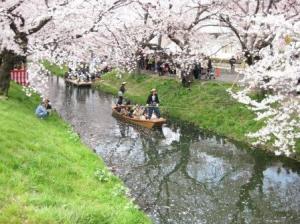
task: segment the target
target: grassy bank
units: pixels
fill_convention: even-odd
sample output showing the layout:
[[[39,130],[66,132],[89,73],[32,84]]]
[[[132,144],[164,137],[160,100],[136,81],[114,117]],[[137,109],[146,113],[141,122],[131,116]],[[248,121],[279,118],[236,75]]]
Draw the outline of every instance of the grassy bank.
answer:
[[[172,78],[159,77],[155,76],[137,75],[125,75],[119,80],[113,72],[105,75],[101,81],[95,85],[97,88],[109,93],[116,94],[122,81],[127,81],[127,90],[126,96],[138,103],[145,104],[147,96],[152,88],[157,88],[161,104],[161,108],[165,114],[173,118],[179,119],[190,122],[204,129],[212,131],[216,133],[236,140],[245,142],[249,141],[245,136],[246,133],[257,130],[263,125],[260,122],[254,121],[255,115],[243,105],[232,100],[226,90],[231,85],[219,82],[197,82],[193,83],[190,90],[183,88],[179,82]]]
[[[116,77],[116,73],[112,72],[104,75],[101,81],[95,84],[95,87],[103,91],[116,95],[119,87],[123,81],[127,82],[127,88],[126,97],[140,104],[145,104],[147,96],[152,88],[157,88],[161,103],[160,105],[163,112],[169,117],[186,121],[206,130],[208,130],[220,135],[242,142],[250,144],[251,140],[244,136],[248,133],[257,131],[264,123],[254,120],[255,116],[253,112],[246,108],[246,106],[237,102],[230,97],[226,90],[233,84],[213,81],[195,81],[189,89],[182,87],[181,83],[173,78],[144,75],[124,75],[121,79]],[[299,161],[300,149],[300,144],[298,140],[296,148],[297,158]],[[269,146],[265,146],[261,148],[272,148]],[[252,97],[260,97],[259,95]]]
[[[116,95],[119,87],[122,81],[128,81],[126,96],[135,102],[141,104],[145,104],[146,98],[151,88],[158,88],[161,102],[161,110],[169,117],[189,122],[203,129],[211,131],[215,133],[250,145],[251,141],[245,135],[250,132],[255,132],[264,124],[254,120],[256,115],[244,106],[232,99],[226,91],[231,85],[230,83],[218,82],[194,82],[190,90],[182,87],[180,83],[173,78],[161,77],[140,74],[134,75],[123,75],[122,79],[116,77],[116,73],[112,72],[104,75],[101,81],[96,83],[94,87],[108,93]],[[296,148],[296,159],[300,161],[300,141],[297,141]],[[48,67],[52,74],[59,76],[62,71]],[[261,146],[261,148],[271,149],[271,145],[267,146]],[[253,95],[253,97],[261,98],[260,95]]]
[[[33,112],[40,99],[36,96],[27,98],[17,85],[12,85],[9,100],[0,100],[0,223],[32,223],[67,223],[98,224],[113,223],[117,224],[124,223],[132,224],[139,223],[150,223],[147,217],[126,197],[124,188],[120,180],[107,172],[104,164],[99,158],[80,142],[79,137],[71,131],[70,127],[55,114],[44,120],[36,118]]]
[[[49,71],[57,76],[62,77],[64,77],[65,73],[68,72],[68,68],[65,66],[62,67],[55,64],[51,64],[49,61],[45,60],[42,63],[45,68]]]

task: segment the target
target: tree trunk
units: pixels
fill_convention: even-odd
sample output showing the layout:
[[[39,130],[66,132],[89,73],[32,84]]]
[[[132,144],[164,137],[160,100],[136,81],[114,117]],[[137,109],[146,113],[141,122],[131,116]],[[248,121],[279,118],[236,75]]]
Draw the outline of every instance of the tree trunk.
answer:
[[[3,50],[0,55],[0,96],[8,96],[8,93],[10,85],[10,72],[14,67],[15,65],[25,61],[25,57],[21,56],[19,56],[12,51],[4,50]]]
[[[246,51],[244,55],[246,59],[246,62],[249,66],[253,65],[253,57],[252,53],[251,53],[248,51]]]
[[[162,45],[162,34],[159,34],[158,40],[158,44],[159,48],[160,49]]]
[[[140,60],[138,58],[135,62],[136,65],[134,66],[136,67],[135,72],[137,74],[141,74]]]
[[[10,75],[9,71],[6,70],[0,66],[0,96],[8,96],[8,92],[10,85]]]
[[[254,64],[258,61],[262,59],[261,58],[258,53],[251,53],[248,51],[247,50],[244,54],[244,55],[246,59],[246,63],[250,66]]]

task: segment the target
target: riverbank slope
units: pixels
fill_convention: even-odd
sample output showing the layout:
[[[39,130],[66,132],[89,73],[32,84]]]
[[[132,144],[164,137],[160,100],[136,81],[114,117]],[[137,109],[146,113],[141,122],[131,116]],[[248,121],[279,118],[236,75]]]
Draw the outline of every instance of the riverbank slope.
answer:
[[[56,64],[53,64],[46,60],[45,59],[42,63],[42,64],[46,70],[51,71],[52,74],[56,74],[55,75],[63,78],[64,77],[66,72],[68,72],[68,68],[65,66],[60,66]]]
[[[226,90],[233,84],[214,81],[196,81],[192,84],[190,89],[182,87],[181,83],[173,78],[136,74],[138,75],[131,75],[125,74],[122,78],[118,78],[114,72],[104,74],[101,81],[96,83],[94,87],[103,91],[116,95],[119,87],[123,81],[128,82],[126,86],[127,90],[125,96],[137,103],[145,105],[147,96],[152,88],[157,88],[161,104],[161,110],[171,118],[178,119],[192,123],[201,128],[229,138],[241,142],[250,144],[250,140],[245,136],[247,133],[257,131],[263,125],[262,122],[255,121],[255,117],[254,113],[241,104],[232,99]],[[297,158],[300,154],[300,144],[298,144],[297,151]]]
[[[8,100],[0,100],[0,223],[78,223],[87,224],[112,223],[117,224],[124,223],[150,223],[149,219],[140,211],[136,207],[125,195],[126,190],[118,178],[111,175],[106,169],[102,160],[88,148],[80,142],[80,138],[72,131],[69,125],[64,122],[54,113],[49,118],[42,120],[35,117],[34,112],[35,108],[39,102],[39,96],[27,97],[18,85],[12,84]]]

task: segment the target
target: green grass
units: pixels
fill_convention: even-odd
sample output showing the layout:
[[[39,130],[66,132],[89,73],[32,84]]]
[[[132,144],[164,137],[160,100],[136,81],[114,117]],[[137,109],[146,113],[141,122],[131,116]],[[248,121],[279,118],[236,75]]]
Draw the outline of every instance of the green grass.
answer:
[[[201,128],[212,131],[217,134],[226,136],[232,139],[245,142],[249,141],[245,136],[246,133],[257,130],[261,127],[262,123],[254,121],[255,115],[243,105],[238,103],[232,99],[226,91],[231,85],[227,83],[217,82],[197,82],[193,83],[190,90],[181,86],[181,83],[173,78],[170,78],[145,75],[123,75],[122,79],[118,79],[113,71],[103,76],[102,80],[96,84],[97,88],[109,93],[116,94],[119,87],[122,81],[127,81],[127,88],[126,97],[140,104],[145,104],[149,91],[153,88],[157,89],[161,103],[160,105],[163,112],[169,117],[186,121],[194,124]]]
[[[28,97],[13,83],[9,93],[9,100],[0,100],[0,223],[10,224],[27,223],[64,223],[101,224],[110,223],[121,224],[150,223],[149,219],[126,197],[123,186],[119,179],[111,175],[106,169],[102,160],[82,143],[77,135],[70,129],[69,125],[64,122],[55,114],[44,120],[36,118],[34,114],[35,108],[39,101],[39,96]]]
[[[60,77],[64,77],[65,73],[68,72],[68,68],[65,66],[61,67],[61,66],[55,64],[51,64],[49,61],[45,60],[42,63],[45,68],[49,71],[51,71],[52,74]]]
[[[101,81],[96,83],[94,87],[108,93],[116,95],[119,87],[122,81],[128,81],[126,96],[135,102],[141,104],[145,104],[146,99],[150,89],[155,88],[159,89],[159,96],[162,103],[160,104],[163,112],[170,118],[178,119],[189,122],[201,128],[243,143],[250,145],[253,140],[246,137],[245,135],[250,132],[254,132],[260,129],[263,125],[263,121],[255,121],[255,116],[253,112],[248,109],[245,105],[238,103],[230,97],[226,90],[233,84],[215,81],[201,82],[194,82],[190,90],[183,88],[179,82],[173,78],[152,76],[143,74],[134,74],[136,75],[123,74],[122,79],[117,78],[115,71],[105,74]],[[254,92],[251,96],[253,99],[262,100],[265,96],[260,92]],[[296,149],[296,158],[300,160],[300,140],[297,140]],[[261,148],[272,151],[272,146],[270,142],[268,145],[260,146]],[[50,67],[49,69],[55,76],[63,71],[56,71],[57,67],[53,69]]]
[[[181,83],[173,78],[153,76],[140,74],[130,75],[124,74],[122,79],[117,78],[115,71],[104,75],[101,81],[96,83],[95,87],[101,90],[112,94],[116,94],[122,81],[127,81],[126,89],[127,87],[126,97],[140,104],[145,104],[149,91],[153,88],[157,89],[161,103],[160,104],[162,111],[170,118],[178,119],[189,122],[203,129],[208,130],[220,135],[225,136],[231,139],[249,144],[253,141],[245,136],[248,132],[254,132],[260,129],[263,125],[263,121],[255,121],[255,114],[244,105],[237,102],[230,97],[226,90],[233,84],[214,81],[195,81],[189,89],[182,87]],[[300,144],[298,140],[296,147],[297,158],[300,158]],[[256,93],[251,97],[261,99],[264,97],[259,93]],[[261,146],[261,148],[272,150],[272,145]]]

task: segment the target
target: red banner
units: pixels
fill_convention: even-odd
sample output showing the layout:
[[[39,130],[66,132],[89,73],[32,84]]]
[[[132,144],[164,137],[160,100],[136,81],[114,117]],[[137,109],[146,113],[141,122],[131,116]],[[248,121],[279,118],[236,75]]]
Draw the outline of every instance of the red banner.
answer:
[[[221,69],[220,68],[216,68],[215,71],[215,75],[216,77],[220,77],[221,75]]]
[[[11,80],[13,80],[20,85],[25,86],[29,85],[28,84],[28,74],[26,70],[22,69],[15,69],[11,71]]]

